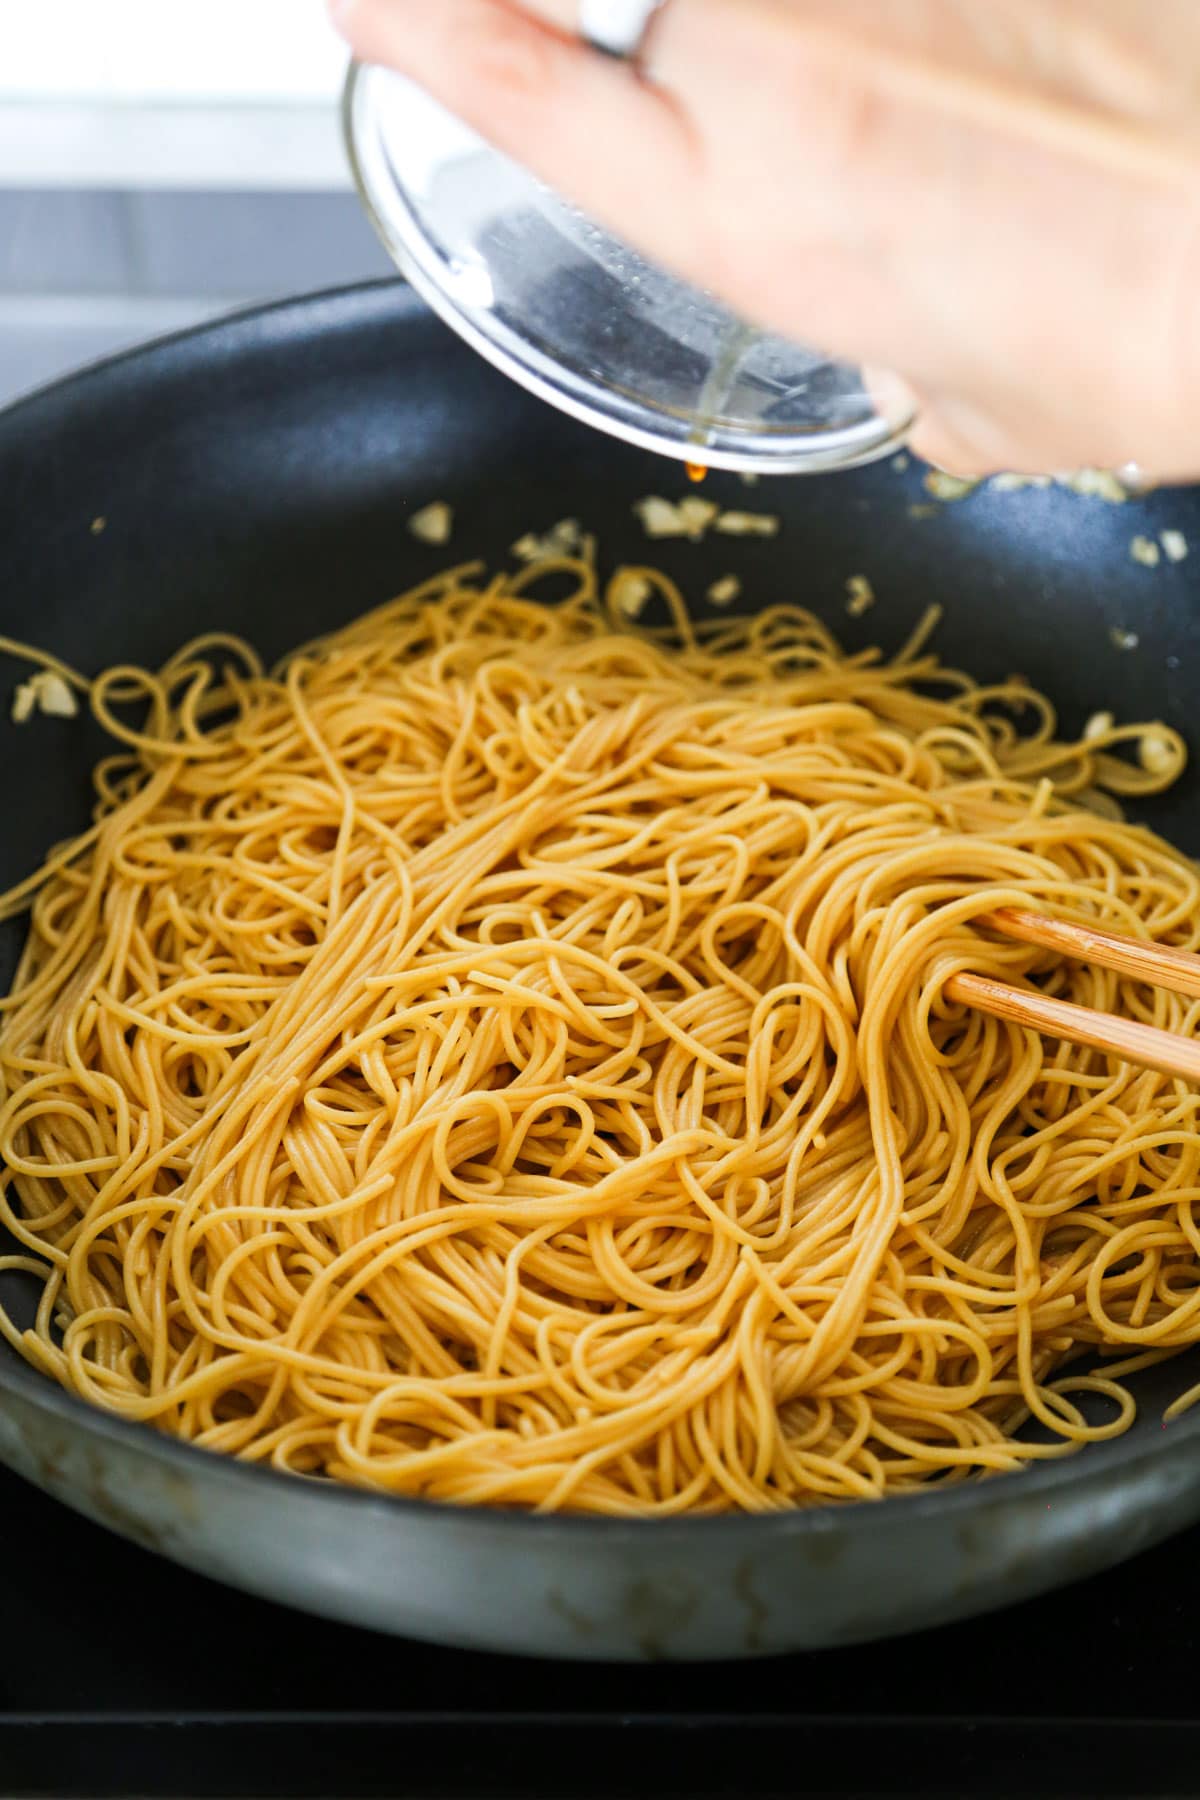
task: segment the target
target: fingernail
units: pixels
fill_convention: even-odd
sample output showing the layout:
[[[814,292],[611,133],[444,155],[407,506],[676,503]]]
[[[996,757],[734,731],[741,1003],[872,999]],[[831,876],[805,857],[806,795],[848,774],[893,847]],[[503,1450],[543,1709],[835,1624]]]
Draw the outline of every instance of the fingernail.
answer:
[[[335,25],[341,28],[348,24],[357,7],[358,0],[327,0],[328,11]]]

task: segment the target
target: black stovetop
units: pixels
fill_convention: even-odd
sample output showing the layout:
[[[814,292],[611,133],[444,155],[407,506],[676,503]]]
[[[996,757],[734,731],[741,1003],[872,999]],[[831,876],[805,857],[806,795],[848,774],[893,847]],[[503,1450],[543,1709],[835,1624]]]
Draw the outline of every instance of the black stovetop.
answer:
[[[751,1663],[681,1667],[580,1666],[446,1651],[336,1626],[232,1592],[139,1551],[0,1472],[0,1795],[401,1795],[509,1800],[736,1795],[741,1800],[797,1794],[1180,1795],[1200,1792],[1196,1649],[1200,1618],[1200,1532],[1174,1541],[1101,1578],[977,1621],[882,1644]]]

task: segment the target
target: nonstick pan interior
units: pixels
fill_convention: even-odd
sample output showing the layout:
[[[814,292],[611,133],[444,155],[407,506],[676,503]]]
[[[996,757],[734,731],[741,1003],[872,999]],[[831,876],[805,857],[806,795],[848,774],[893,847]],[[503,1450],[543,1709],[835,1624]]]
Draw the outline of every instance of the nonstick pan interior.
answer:
[[[978,492],[952,505],[932,502],[921,465],[905,460],[855,474],[744,485],[736,476],[711,476],[705,492],[726,506],[781,515],[778,538],[649,543],[631,507],[643,495],[691,493],[682,471],[579,427],[509,385],[457,342],[398,284],[386,283],[268,309],[100,366],[0,416],[0,633],[38,644],[88,672],[122,660],[155,665],[196,632],[229,629],[250,639],[271,659],[459,558],[504,561],[515,538],[569,516],[598,535],[602,565],[654,561],[675,576],[698,607],[717,576],[740,575],[744,609],[790,600],[818,612],[848,646],[898,647],[931,603],[945,610],[935,644],[943,658],[986,680],[1019,671],[1056,699],[1068,730],[1101,708],[1123,719],[1163,718],[1200,744],[1194,697],[1200,689],[1200,490],[1164,491],[1120,506],[1060,489]],[[11,723],[8,702],[21,670],[0,671],[0,749],[9,778],[0,797],[0,885],[15,882],[90,815],[89,770],[105,744],[84,720]],[[1161,1402],[1200,1375],[1200,1352],[1141,1378],[1142,1415],[1130,1436],[1056,1465],[1054,1480],[1126,1461],[1200,1429],[1188,1419],[1162,1434]],[[1200,767],[1141,815],[1189,851],[1200,854]],[[1193,559],[1148,570],[1129,554],[1132,538],[1177,529],[1196,546]],[[450,550],[421,546],[406,529],[412,513],[434,499],[452,504],[456,522]],[[846,581],[865,574],[878,599],[865,618],[848,617]],[[0,1385],[36,1381],[0,1343]],[[20,933],[10,929],[0,946],[0,980],[7,986]]]

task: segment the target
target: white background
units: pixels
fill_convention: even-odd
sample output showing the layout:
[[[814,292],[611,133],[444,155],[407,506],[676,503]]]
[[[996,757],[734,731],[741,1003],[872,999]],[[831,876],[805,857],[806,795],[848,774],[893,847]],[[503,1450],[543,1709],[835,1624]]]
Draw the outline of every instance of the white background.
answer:
[[[337,92],[345,59],[344,49],[329,24],[323,0],[0,0],[0,100],[219,101],[306,103],[331,100]]]
[[[0,187],[171,187],[333,189],[349,185],[336,108],[348,52],[328,21],[324,0],[0,0]]]

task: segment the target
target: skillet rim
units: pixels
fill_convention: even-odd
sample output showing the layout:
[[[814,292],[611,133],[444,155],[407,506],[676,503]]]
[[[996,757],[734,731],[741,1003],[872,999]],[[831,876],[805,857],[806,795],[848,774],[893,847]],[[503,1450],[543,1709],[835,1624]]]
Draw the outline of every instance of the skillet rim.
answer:
[[[87,1403],[35,1371],[0,1342],[0,1402],[8,1392],[87,1438],[138,1451],[173,1468],[242,1490],[289,1494],[384,1523],[395,1517],[470,1524],[522,1542],[531,1534],[576,1539],[601,1531],[609,1544],[675,1532],[697,1540],[751,1533],[774,1541],[886,1530],[902,1504],[908,1517],[927,1526],[977,1513],[1006,1497],[1040,1499],[1162,1462],[1172,1452],[1200,1437],[1200,1404],[1164,1429],[1165,1436],[1142,1442],[1133,1432],[1010,1472],[896,1494],[881,1501],[853,1499],[771,1512],[652,1516],[535,1512],[510,1508],[470,1506],[301,1477],[192,1444]],[[247,355],[264,325],[284,325],[281,341],[316,340],[330,328],[343,329],[356,322],[417,318],[453,336],[412,289],[399,278],[386,276],[243,307],[91,361],[0,406],[0,454],[38,412],[137,365],[178,360],[176,372],[185,372],[193,355],[204,365],[213,346],[224,337],[229,353]]]

